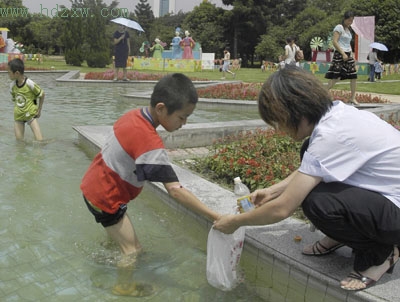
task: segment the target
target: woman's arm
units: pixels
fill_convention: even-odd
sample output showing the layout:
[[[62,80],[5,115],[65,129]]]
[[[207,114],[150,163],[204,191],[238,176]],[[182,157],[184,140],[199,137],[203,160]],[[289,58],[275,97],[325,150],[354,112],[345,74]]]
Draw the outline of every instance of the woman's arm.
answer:
[[[321,178],[312,176],[297,172],[293,177],[283,192],[276,198],[266,203],[252,211],[237,215],[225,215],[215,221],[213,227],[218,230],[225,233],[233,233],[238,228],[242,226],[253,225],[269,225],[280,221],[291,216],[295,210],[299,207],[311,190],[320,183]]]

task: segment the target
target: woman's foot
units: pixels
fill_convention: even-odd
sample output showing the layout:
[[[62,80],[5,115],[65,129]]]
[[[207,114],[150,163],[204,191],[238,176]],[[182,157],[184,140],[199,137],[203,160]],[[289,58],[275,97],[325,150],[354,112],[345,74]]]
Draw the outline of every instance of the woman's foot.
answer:
[[[384,263],[378,266],[373,266],[362,272],[353,272],[348,275],[346,279],[345,279],[340,282],[341,288],[353,291],[362,290],[372,286],[386,273],[392,273],[394,266],[397,262],[399,258],[399,249],[395,246],[393,251],[391,255],[387,259]]]
[[[355,99],[351,100],[350,99],[350,104],[352,104],[358,106],[359,105],[359,101],[358,103]]]
[[[342,247],[345,245],[341,243],[332,239],[331,238],[327,236],[320,240],[319,240],[312,244],[308,245],[304,247],[302,252],[304,255],[317,256],[327,255],[327,254],[331,253],[337,249]]]

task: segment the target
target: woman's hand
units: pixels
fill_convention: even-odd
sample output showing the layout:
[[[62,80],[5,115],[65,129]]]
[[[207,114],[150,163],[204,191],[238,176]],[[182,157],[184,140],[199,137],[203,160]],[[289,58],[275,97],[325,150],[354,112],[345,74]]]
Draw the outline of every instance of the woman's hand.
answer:
[[[236,215],[223,215],[225,216],[221,216],[216,220],[214,221],[213,228],[221,232],[228,234],[234,233],[236,229],[240,227],[240,226],[235,224],[234,219]]]
[[[256,207],[258,207],[269,201],[274,198],[272,195],[270,190],[267,188],[264,189],[259,189],[250,194],[251,201],[255,204]]]
[[[349,58],[345,52],[342,56],[344,61],[347,61]]]

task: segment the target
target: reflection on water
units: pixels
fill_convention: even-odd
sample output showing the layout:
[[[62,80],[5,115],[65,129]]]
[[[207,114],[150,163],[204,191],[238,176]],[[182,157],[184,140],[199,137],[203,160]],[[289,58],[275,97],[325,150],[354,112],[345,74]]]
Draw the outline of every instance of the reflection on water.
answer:
[[[120,115],[133,107],[129,102],[118,100],[118,88],[96,87],[62,87],[53,80],[60,75],[47,75],[33,74],[29,76],[45,89],[46,95],[42,116],[39,121],[42,132],[47,141],[43,143],[34,142],[30,128],[26,129],[26,141],[22,143],[15,142],[13,130],[13,107],[6,92],[0,96],[3,107],[3,115],[0,121],[0,152],[2,156],[0,170],[0,296],[2,301],[114,301],[124,299],[111,294],[110,289],[116,279],[116,263],[119,254],[115,245],[109,242],[102,227],[96,223],[83,202],[79,187],[82,176],[90,163],[89,159],[75,143],[77,134],[71,128],[75,125],[111,125]],[[175,212],[146,191],[140,197],[129,205],[129,212],[145,251],[134,273],[135,278],[139,281],[153,284],[157,291],[152,297],[135,299],[143,301],[257,301],[257,297],[253,296],[243,284],[233,292],[225,293],[208,286],[206,279],[206,231],[192,219]],[[192,120],[203,121],[217,115],[200,111]],[[9,81],[6,74],[0,74],[2,91],[8,91]]]

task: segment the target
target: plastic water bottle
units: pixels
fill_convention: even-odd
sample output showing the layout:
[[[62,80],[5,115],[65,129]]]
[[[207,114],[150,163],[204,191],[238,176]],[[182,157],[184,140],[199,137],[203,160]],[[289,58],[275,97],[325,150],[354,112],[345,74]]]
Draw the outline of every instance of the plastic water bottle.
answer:
[[[236,195],[237,199],[237,204],[240,212],[243,213],[251,210],[255,207],[253,203],[251,202],[250,197],[250,191],[248,187],[241,181],[240,177],[236,177],[235,179],[234,177],[234,194]]]

